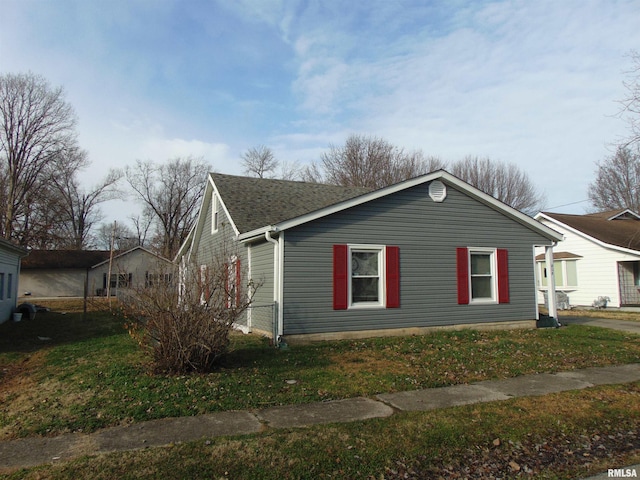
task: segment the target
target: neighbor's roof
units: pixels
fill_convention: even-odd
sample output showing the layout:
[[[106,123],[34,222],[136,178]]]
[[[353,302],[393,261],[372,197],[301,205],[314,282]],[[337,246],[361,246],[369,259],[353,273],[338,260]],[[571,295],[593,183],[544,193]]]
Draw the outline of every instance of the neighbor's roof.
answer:
[[[580,255],[574,254],[569,252],[553,252],[553,259],[556,260],[569,259],[573,259],[584,258]],[[537,261],[541,260],[545,260],[546,256],[545,253],[543,253],[536,256],[535,259]]]
[[[28,250],[9,241],[2,238],[0,238],[0,246],[1,246],[17,254],[22,257],[28,255]]]
[[[237,229],[239,234],[245,233],[269,225],[274,225],[367,193],[372,190],[367,188],[338,186],[305,182],[235,176],[215,173],[211,173],[211,177],[225,206]]]
[[[620,216],[619,214],[626,211],[625,210],[620,211],[602,212],[599,214],[576,215],[542,212],[542,215],[554,220],[585,234],[603,243],[619,247],[640,251],[640,219],[633,216],[636,214]]]
[[[111,252],[102,250],[96,251],[68,250],[31,250],[28,256],[22,260],[22,269],[87,269],[109,258]]]

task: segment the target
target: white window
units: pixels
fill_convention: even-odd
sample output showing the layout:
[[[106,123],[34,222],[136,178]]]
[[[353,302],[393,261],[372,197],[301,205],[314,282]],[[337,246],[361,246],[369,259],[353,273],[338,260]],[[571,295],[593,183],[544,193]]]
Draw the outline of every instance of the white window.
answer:
[[[349,246],[350,270],[350,290],[349,297],[351,306],[382,306],[384,297],[383,287],[384,283],[383,275],[384,273],[383,263],[384,255],[384,246]]]
[[[219,228],[220,218],[220,203],[216,194],[213,191],[212,196],[212,233],[217,232]]]
[[[566,289],[575,288],[578,286],[577,269],[577,259],[563,259],[561,260],[554,260],[553,264],[555,279],[555,284],[557,288]],[[539,268],[539,285],[543,287],[548,286],[548,274],[545,262],[538,262]]]
[[[496,269],[495,250],[473,249],[469,249],[469,262],[470,268],[469,272],[471,285],[470,292],[470,303],[481,302],[494,302],[496,299]]]

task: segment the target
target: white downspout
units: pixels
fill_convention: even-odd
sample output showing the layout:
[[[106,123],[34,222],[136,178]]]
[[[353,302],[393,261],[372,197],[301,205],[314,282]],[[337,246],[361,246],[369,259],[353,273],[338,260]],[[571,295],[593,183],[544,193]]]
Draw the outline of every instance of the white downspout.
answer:
[[[280,236],[277,240],[272,238],[271,234],[275,229],[265,231],[265,239],[274,245],[274,260],[273,297],[275,308],[275,319],[277,322],[277,327],[276,338],[273,339],[275,345],[279,345],[283,331],[281,317],[280,292],[281,294],[280,275]]]
[[[553,247],[558,244],[555,242],[551,245],[545,246],[545,260],[547,271],[548,301],[549,316],[553,318],[557,326],[560,326],[558,320],[555,281],[554,263],[553,254]]]

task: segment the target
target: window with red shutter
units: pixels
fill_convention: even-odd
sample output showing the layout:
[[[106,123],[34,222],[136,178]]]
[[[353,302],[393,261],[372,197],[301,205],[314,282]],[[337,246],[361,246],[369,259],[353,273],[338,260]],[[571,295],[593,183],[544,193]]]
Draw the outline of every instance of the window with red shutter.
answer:
[[[400,308],[400,279],[399,246],[345,245],[333,245],[333,307],[335,311],[355,307],[359,308],[363,307]]]

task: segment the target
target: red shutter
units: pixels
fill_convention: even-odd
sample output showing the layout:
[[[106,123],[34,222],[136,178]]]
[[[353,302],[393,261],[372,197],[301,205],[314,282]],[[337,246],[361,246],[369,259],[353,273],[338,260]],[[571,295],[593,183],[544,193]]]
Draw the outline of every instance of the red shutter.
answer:
[[[226,297],[226,303],[225,301],[226,308],[231,308],[231,298],[229,295],[230,291],[229,270],[229,265],[228,263],[224,263],[223,268],[224,279],[225,285],[224,289],[224,294]]]
[[[347,245],[333,245],[333,310],[343,310],[348,308],[348,249]]]
[[[400,308],[400,282],[399,247],[395,246],[386,246],[386,308]]]
[[[240,306],[241,294],[241,261],[238,257],[236,261],[235,281],[235,285],[236,307]]]
[[[497,265],[498,287],[498,303],[509,303],[509,286],[508,263],[508,251],[505,249],[497,249]]]
[[[464,247],[459,247],[456,249],[457,271],[457,276],[458,304],[469,304],[469,264],[468,249]]]

